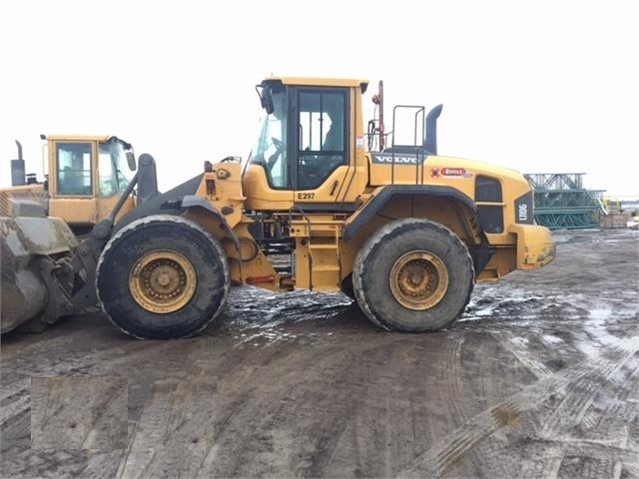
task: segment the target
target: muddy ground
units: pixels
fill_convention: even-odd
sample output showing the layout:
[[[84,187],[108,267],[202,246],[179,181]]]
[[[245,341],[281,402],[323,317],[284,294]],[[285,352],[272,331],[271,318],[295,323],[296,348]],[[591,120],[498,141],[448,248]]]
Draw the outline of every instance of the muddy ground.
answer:
[[[2,477],[430,477],[639,478],[639,230],[557,232],[558,260],[542,271],[511,274],[496,285],[478,286],[465,316],[445,332],[416,335],[383,332],[370,324],[345,296],[299,292],[278,296],[250,288],[236,289],[222,321],[195,339],[148,343],[128,339],[100,316],[69,318],[40,335],[9,334],[2,338],[1,369]],[[127,424],[119,438],[113,430],[122,419]]]

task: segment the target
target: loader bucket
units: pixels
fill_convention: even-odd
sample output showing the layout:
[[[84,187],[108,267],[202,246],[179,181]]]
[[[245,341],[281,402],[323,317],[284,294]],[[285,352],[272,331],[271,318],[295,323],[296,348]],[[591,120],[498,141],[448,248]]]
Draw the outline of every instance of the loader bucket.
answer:
[[[5,333],[22,325],[22,329],[37,331],[56,321],[59,317],[72,314],[73,308],[70,298],[73,291],[75,276],[71,261],[73,253],[78,244],[76,239],[69,227],[61,218],[49,217],[0,217],[0,332]]]

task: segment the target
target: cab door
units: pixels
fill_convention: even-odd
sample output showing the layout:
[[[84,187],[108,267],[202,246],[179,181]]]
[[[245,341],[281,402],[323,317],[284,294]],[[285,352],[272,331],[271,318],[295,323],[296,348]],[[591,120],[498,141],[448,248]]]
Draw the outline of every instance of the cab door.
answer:
[[[128,168],[124,160],[124,151],[118,143],[108,141],[98,143],[98,154],[96,170],[97,170],[98,192],[96,205],[97,211],[97,223],[108,217],[121,197],[130,180],[120,169]],[[131,210],[135,208],[135,193],[128,196],[116,217],[116,221]],[[134,174],[132,170],[126,169],[127,174],[130,176]]]
[[[49,215],[64,218],[70,225],[87,226],[95,225],[98,220],[97,195],[97,172],[95,167],[97,155],[96,143],[91,141],[65,141],[54,141],[49,150],[50,160],[49,177],[50,187]]]
[[[350,167],[352,126],[350,117],[351,103],[349,88],[327,87],[301,87],[295,90],[292,115],[298,121],[291,121],[289,135],[291,139],[291,174],[294,191],[294,203],[304,210],[331,210],[348,208],[350,206],[342,202],[343,194],[348,187],[347,182],[353,171]]]

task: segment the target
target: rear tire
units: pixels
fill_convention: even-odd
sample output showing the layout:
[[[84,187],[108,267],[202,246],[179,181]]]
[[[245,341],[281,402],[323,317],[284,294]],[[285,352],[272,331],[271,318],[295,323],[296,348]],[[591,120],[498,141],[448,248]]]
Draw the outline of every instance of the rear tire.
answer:
[[[227,258],[219,242],[199,225],[180,217],[167,215],[154,215],[132,222],[117,233],[107,244],[101,255],[97,268],[96,283],[98,298],[102,308],[113,323],[128,335],[141,339],[164,339],[189,337],[201,331],[219,316],[226,303],[230,285],[230,279]]]
[[[465,244],[450,230],[442,225],[423,219],[409,218],[392,222],[381,228],[364,243],[356,258],[353,273],[353,283],[356,299],[362,310],[372,322],[387,330],[407,332],[426,332],[435,331],[451,324],[462,314],[469,301],[474,285],[474,269],[472,259]]]

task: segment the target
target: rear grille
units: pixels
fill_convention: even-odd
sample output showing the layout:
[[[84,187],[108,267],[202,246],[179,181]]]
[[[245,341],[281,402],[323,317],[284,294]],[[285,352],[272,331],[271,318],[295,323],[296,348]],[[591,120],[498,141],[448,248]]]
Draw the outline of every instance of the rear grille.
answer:
[[[9,195],[5,192],[0,192],[0,216],[11,216],[13,211],[9,197]]]

